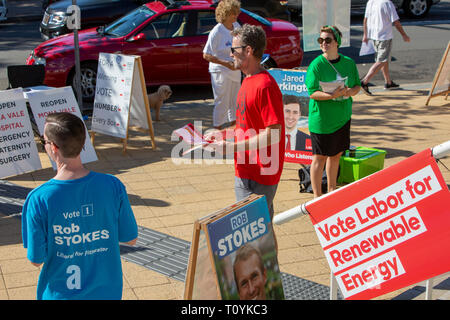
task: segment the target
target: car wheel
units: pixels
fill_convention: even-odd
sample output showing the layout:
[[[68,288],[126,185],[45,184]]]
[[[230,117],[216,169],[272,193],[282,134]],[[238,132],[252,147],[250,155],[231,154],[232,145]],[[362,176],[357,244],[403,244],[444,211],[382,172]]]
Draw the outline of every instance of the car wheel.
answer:
[[[427,15],[431,7],[431,0],[405,0],[403,5],[403,9],[404,9],[406,15],[413,18],[422,18]]]
[[[81,64],[80,68],[81,88],[82,97],[83,101],[91,102],[94,100],[95,96],[96,81],[97,75],[97,70],[98,66],[96,62],[87,62]],[[75,70],[71,76],[70,84],[74,89],[76,93],[75,78]]]

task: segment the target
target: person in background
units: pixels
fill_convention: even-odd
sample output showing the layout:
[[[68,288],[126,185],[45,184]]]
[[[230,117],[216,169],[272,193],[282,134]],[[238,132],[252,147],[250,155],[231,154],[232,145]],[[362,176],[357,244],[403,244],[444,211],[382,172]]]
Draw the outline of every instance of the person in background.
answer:
[[[323,53],[314,59],[308,67],[305,83],[310,97],[308,124],[311,137],[313,158],[310,170],[311,176],[311,181],[314,197],[322,196],[321,186],[324,166],[327,174],[328,192],[335,190],[340,158],[343,152],[350,147],[350,125],[352,110],[352,97],[360,91],[360,82],[356,65],[352,59],[339,53],[338,49],[341,43],[342,33],[334,26],[323,26],[320,31],[319,44]],[[336,83],[337,81],[346,83],[342,87],[338,87],[331,92],[324,92],[320,82]]]
[[[363,22],[364,32],[362,41],[366,43],[370,40],[374,40],[375,56],[375,62],[371,67],[368,72],[361,80],[361,87],[364,93],[368,95],[372,95],[368,88],[368,84],[371,78],[381,70],[385,81],[384,88],[387,89],[399,88],[398,84],[394,83],[391,79],[389,71],[389,64],[391,59],[391,55],[393,38],[393,32],[392,23],[402,36],[405,42],[410,42],[410,38],[403,29],[394,5],[390,0],[369,0],[366,6],[365,14]]]
[[[90,171],[83,166],[80,157],[86,138],[86,131],[83,121],[72,113],[54,113],[47,116],[41,141],[49,157],[56,163],[57,171],[55,177],[29,193],[24,204],[22,214],[22,234],[23,244],[27,251],[27,257],[35,267],[43,264],[39,277],[37,289],[37,299],[110,300],[122,299],[123,281],[119,241],[131,245],[135,245],[138,235],[137,226],[124,185],[115,176]]]
[[[274,213],[273,201],[283,169],[285,148],[284,140],[285,134],[282,94],[276,81],[264,68],[260,62],[266,46],[266,38],[265,31],[259,26],[244,24],[242,27],[233,31],[233,40],[230,54],[234,60],[234,67],[241,70],[245,76],[238,94],[237,100],[236,123],[235,127],[220,131],[214,130],[205,133],[205,139],[214,141],[208,147],[223,154],[234,152],[235,174],[235,193],[237,202],[252,194],[264,195],[267,202],[270,216],[272,221]],[[229,141],[228,137],[232,137],[234,141]]]
[[[220,129],[227,125],[235,125],[236,103],[236,99],[240,86],[241,76],[241,72],[235,68],[230,53],[232,41],[231,31],[238,27],[237,18],[240,12],[240,2],[237,0],[223,0],[219,2],[215,12],[217,24],[209,33],[208,39],[203,51],[203,58],[209,62],[209,70],[211,77],[211,81],[214,98],[213,125],[216,129]]]

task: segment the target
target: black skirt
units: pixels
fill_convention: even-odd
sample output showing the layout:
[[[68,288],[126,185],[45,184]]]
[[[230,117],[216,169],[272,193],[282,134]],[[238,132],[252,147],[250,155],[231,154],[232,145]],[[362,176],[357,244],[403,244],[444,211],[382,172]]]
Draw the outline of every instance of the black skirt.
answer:
[[[351,119],[345,125],[336,131],[332,133],[328,134],[319,134],[311,132],[310,134],[311,138],[313,154],[328,156],[333,156],[339,153],[349,149],[350,145],[350,125]]]

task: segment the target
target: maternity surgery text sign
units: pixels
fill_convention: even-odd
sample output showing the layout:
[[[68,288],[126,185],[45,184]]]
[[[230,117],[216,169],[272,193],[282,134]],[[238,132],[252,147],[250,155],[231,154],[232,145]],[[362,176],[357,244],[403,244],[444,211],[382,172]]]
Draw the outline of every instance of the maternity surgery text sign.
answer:
[[[395,165],[374,174],[307,205],[317,234],[331,269],[345,298],[358,299],[369,299],[430,278],[449,271],[450,261],[450,192],[429,149],[428,149]]]
[[[16,175],[36,170],[41,169],[41,164],[34,137],[29,117],[26,106],[26,102],[24,98],[22,88],[0,91],[0,178]]]

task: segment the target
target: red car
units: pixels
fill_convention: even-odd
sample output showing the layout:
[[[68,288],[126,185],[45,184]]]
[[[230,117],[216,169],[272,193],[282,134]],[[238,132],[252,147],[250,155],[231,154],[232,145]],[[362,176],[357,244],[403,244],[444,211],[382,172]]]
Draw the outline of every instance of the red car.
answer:
[[[84,100],[94,100],[98,58],[100,52],[141,56],[147,86],[165,84],[210,84],[210,76],[208,72],[208,62],[203,59],[202,51],[207,39],[209,31],[216,25],[215,14],[215,7],[210,0],[190,0],[169,5],[166,1],[156,1],[145,4],[106,26],[88,29],[79,32],[82,92]],[[263,26],[267,36],[267,48],[265,53],[271,55],[267,63],[270,67],[291,68],[300,66],[303,56],[303,51],[300,46],[300,33],[296,26],[284,20],[266,19],[243,9],[237,20],[241,25],[245,23]],[[27,64],[45,64],[45,84],[54,87],[73,85],[75,64],[74,57],[74,34],[67,34],[44,42],[34,49],[27,60]]]

